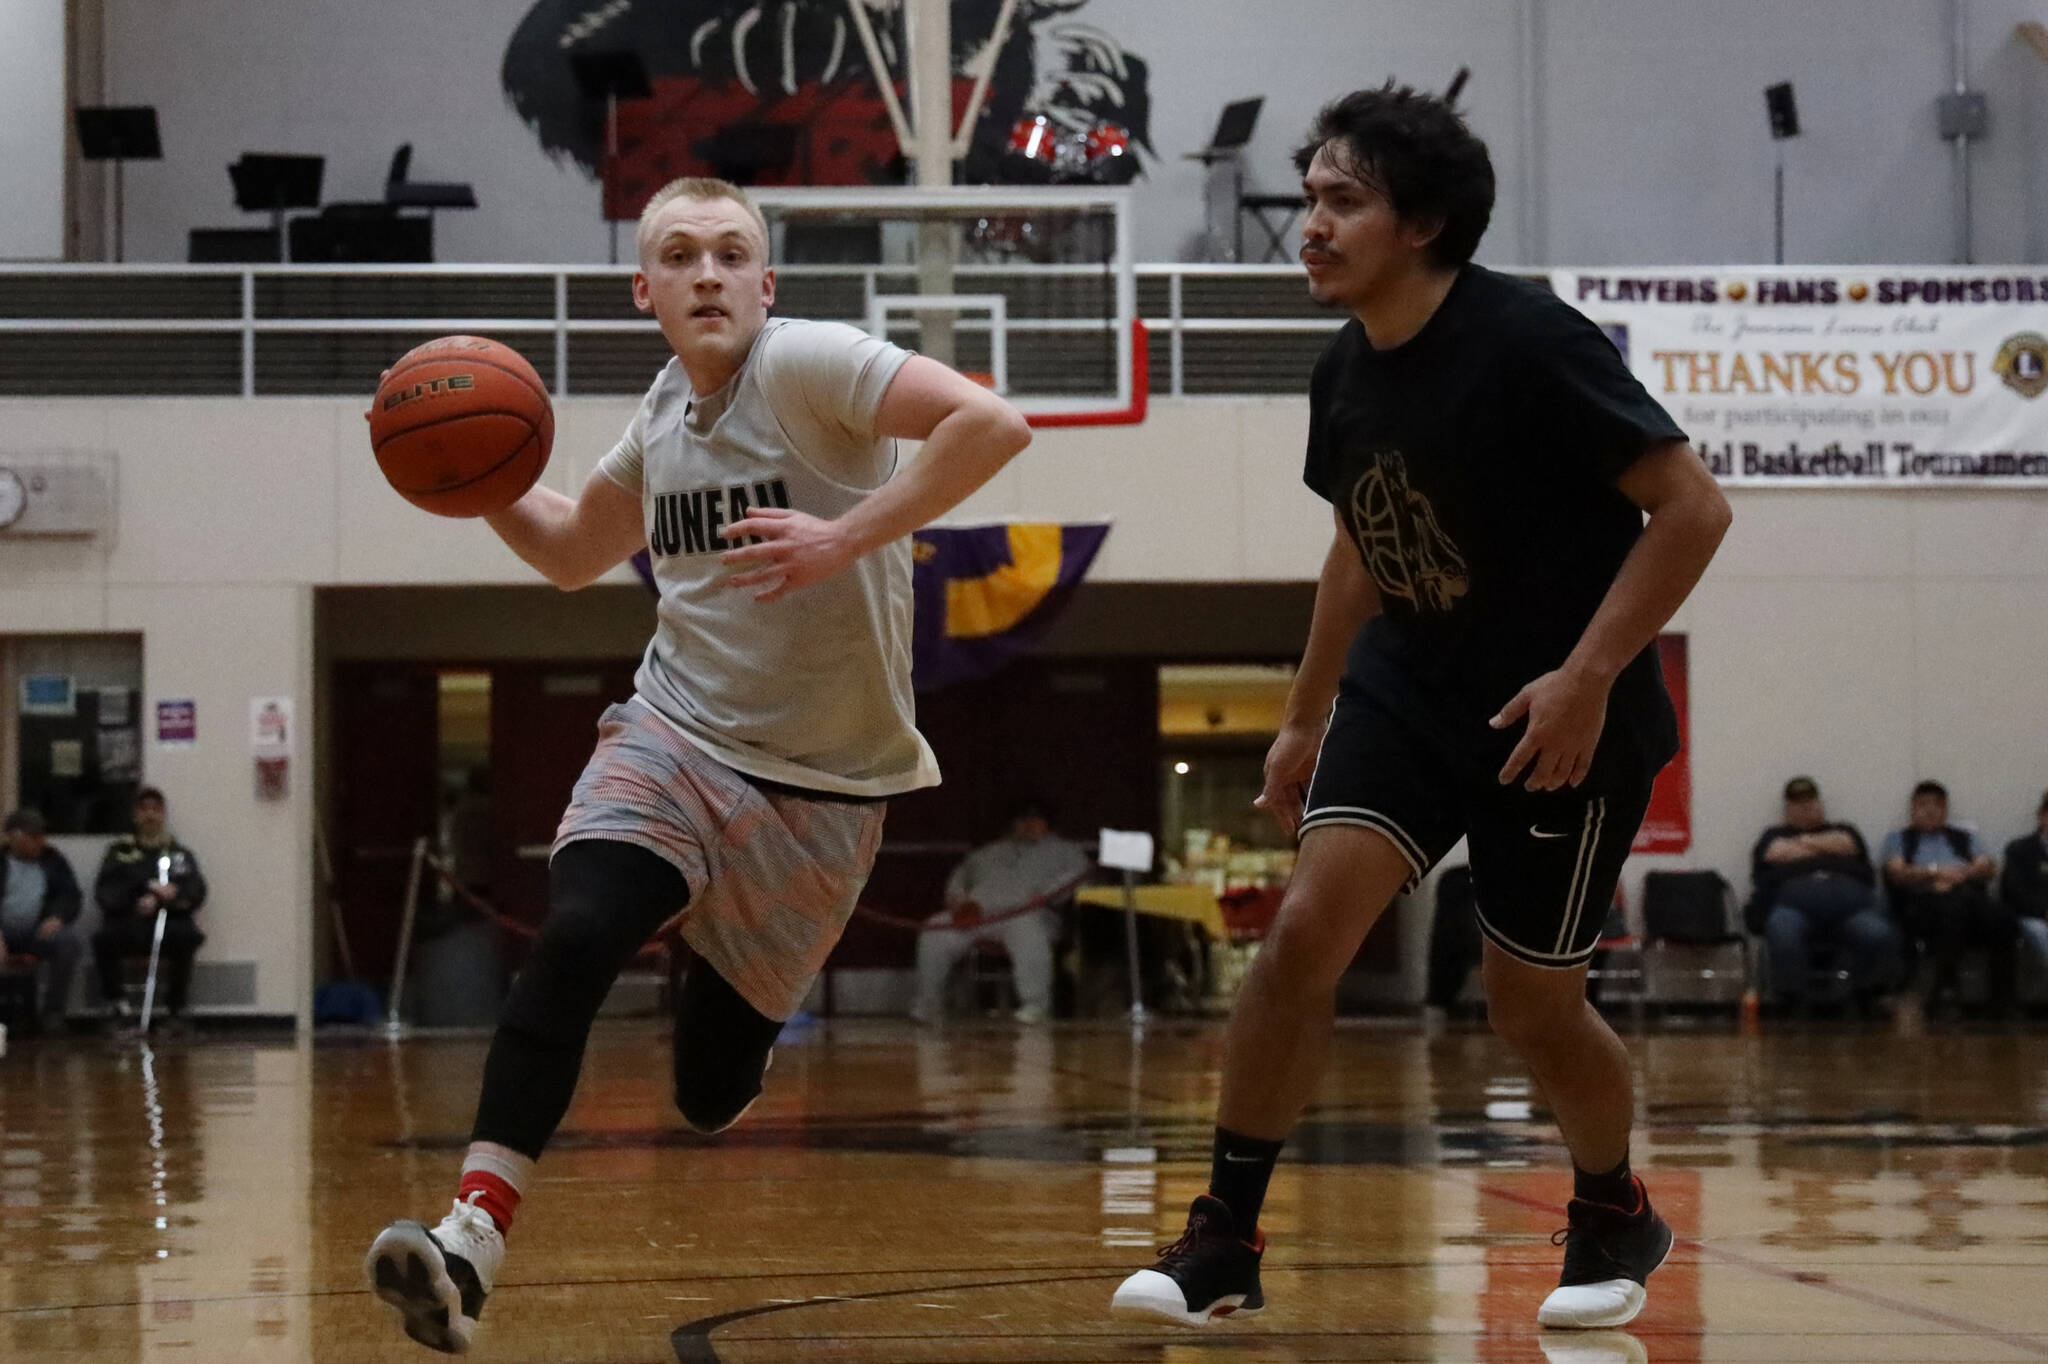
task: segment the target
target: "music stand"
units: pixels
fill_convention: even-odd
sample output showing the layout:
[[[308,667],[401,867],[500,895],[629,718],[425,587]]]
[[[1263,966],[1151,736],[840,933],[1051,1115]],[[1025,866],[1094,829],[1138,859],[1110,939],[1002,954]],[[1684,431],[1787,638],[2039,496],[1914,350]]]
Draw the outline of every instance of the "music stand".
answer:
[[[651,97],[653,92],[644,64],[636,52],[629,50],[571,53],[569,60],[576,83],[584,98],[604,101],[606,133],[603,165],[608,165],[618,152],[617,126],[619,100]],[[618,264],[617,220],[608,218],[610,264]]]
[[[272,230],[278,234],[282,259],[289,261],[291,256],[283,229],[285,210],[319,207],[324,167],[323,156],[244,152],[240,159],[227,167],[233,186],[236,206],[244,211],[269,212],[272,217]]]
[[[74,109],[75,121],[82,159],[114,162],[114,191],[115,261],[124,260],[124,214],[123,169],[126,159],[154,160],[163,158],[155,107],[145,106],[93,106]]]
[[[1208,147],[1201,152],[1193,154],[1195,159],[1212,160],[1237,154],[1249,143],[1263,105],[1263,95],[1236,101],[1226,105],[1219,116],[1219,122]]]
[[[1764,89],[1768,124],[1776,155],[1774,178],[1774,263],[1784,265],[1784,221],[1785,181],[1784,142],[1800,135],[1801,129],[1797,112],[1793,85],[1789,82],[1780,82]]]
[[[1250,140],[1263,105],[1263,95],[1232,102],[1224,107],[1208,146],[1200,151],[1186,154],[1186,158],[1202,162],[1210,174],[1205,189],[1205,233],[1207,252],[1211,259],[1217,258],[1220,235],[1215,220],[1215,177],[1218,167],[1227,165],[1231,171],[1230,198],[1233,225],[1231,261],[1242,260],[1242,220],[1243,180],[1241,153]]]

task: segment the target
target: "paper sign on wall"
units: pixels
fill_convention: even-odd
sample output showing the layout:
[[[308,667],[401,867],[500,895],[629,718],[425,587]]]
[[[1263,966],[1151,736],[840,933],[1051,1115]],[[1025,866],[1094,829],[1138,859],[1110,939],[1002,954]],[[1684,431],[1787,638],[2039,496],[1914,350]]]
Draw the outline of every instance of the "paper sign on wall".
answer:
[[[191,699],[159,700],[156,704],[156,742],[161,745],[190,745],[196,743],[196,701]]]
[[[73,679],[67,674],[28,674],[21,679],[20,713],[24,715],[51,716],[70,716],[75,710]]]
[[[52,777],[63,778],[78,778],[84,776],[84,749],[82,741],[74,739],[60,739],[51,741],[49,755],[49,769]]]
[[[289,795],[289,757],[282,754],[272,755],[258,755],[254,760],[255,797],[259,800],[268,801],[285,800]]]
[[[130,688],[123,687],[102,687],[97,689],[97,722],[103,729],[127,726],[133,723],[132,710],[134,695]]]
[[[258,753],[273,754],[290,751],[293,725],[293,702],[291,697],[252,697],[250,705],[251,747]]]
[[[98,735],[100,776],[103,781],[112,783],[140,781],[141,773],[139,731],[132,727],[101,729]]]

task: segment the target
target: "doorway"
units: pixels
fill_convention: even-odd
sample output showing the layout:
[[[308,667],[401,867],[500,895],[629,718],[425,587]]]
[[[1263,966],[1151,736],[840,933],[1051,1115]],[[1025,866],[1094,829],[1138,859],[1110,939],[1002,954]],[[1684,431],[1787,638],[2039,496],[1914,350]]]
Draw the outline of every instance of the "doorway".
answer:
[[[456,878],[506,920],[533,928],[546,916],[547,860],[555,828],[594,742],[596,722],[606,706],[632,694],[632,659],[561,662],[350,661],[334,668],[333,821],[334,897],[358,977],[383,985],[391,976],[414,846],[423,837],[449,863]],[[422,891],[422,911],[436,901],[430,885]],[[511,933],[516,961],[520,934]]]

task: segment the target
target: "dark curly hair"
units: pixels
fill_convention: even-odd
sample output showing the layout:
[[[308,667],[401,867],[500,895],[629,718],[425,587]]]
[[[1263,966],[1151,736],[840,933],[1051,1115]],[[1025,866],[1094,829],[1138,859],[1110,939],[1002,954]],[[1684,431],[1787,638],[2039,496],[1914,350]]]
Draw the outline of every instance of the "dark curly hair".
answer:
[[[1474,135],[1448,99],[1390,81],[1382,87],[1355,91],[1330,102],[1319,113],[1308,137],[1293,154],[1296,167],[1304,176],[1317,153],[1328,146],[1340,171],[1370,181],[1384,191],[1398,217],[1406,221],[1438,221],[1442,227],[1426,247],[1433,265],[1453,269],[1469,261],[1488,227],[1495,198],[1495,174],[1484,142]]]

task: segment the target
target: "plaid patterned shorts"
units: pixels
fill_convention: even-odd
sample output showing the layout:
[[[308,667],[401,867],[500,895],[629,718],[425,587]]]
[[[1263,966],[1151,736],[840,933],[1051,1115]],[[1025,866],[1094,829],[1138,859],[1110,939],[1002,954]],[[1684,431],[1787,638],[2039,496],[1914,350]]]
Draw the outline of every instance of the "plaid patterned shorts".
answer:
[[[597,749],[579,778],[554,840],[555,851],[578,839],[610,839],[642,846],[678,867],[691,891],[691,902],[670,925],[753,1006],[769,1018],[785,1019],[797,1010],[849,919],[878,853],[885,803],[806,798],[782,789],[760,787],[695,747],[638,701],[610,706],[600,719]]]

